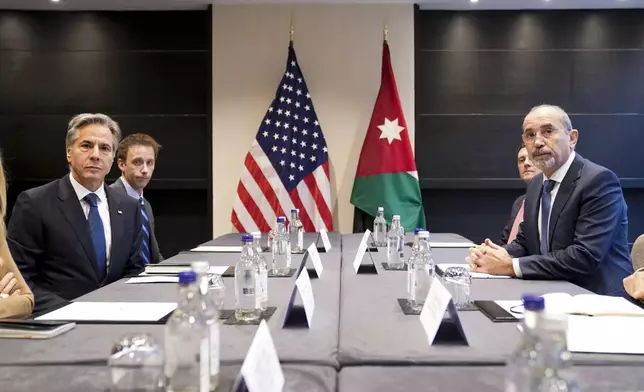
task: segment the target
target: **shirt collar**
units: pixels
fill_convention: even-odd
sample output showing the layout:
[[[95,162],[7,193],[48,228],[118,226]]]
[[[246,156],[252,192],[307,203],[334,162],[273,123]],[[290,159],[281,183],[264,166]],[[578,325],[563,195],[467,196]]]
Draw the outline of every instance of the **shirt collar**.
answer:
[[[543,179],[544,183],[547,180],[553,180],[561,184],[574,160],[575,156],[575,151],[573,151],[567,160],[560,168],[556,170],[550,178],[546,178],[544,173]]]
[[[138,200],[143,196],[143,192],[139,195],[137,191],[130,185],[124,176],[121,176],[121,180],[123,184],[128,195],[133,198]]]
[[[87,195],[91,193],[95,193],[98,197],[99,201],[107,202],[105,189],[103,184],[94,192],[90,191],[78,182],[74,177],[72,173],[70,173],[69,178],[72,186],[79,200],[83,200]]]

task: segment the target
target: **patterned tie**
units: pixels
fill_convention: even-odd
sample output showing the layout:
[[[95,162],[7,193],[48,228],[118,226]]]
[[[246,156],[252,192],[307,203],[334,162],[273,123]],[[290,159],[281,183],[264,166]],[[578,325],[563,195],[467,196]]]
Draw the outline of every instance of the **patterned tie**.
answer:
[[[145,263],[145,264],[149,264],[150,260],[150,226],[149,219],[146,213],[145,205],[143,197],[140,197],[139,200],[141,206],[142,224],[143,233],[142,250],[142,257]]]
[[[541,220],[542,224],[541,233],[541,254],[546,255],[549,249],[548,239],[549,227],[549,221],[551,205],[551,192],[553,188],[557,181],[551,180],[546,180],[543,185],[543,191],[541,201]]]
[[[520,224],[523,220],[524,212],[524,207],[525,199],[524,199],[521,204],[520,210],[518,212],[515,218],[507,243],[509,244],[514,241],[518,232],[520,225]]]
[[[107,258],[107,254],[105,234],[103,223],[98,210],[98,196],[94,193],[90,193],[83,198],[89,204],[90,208],[89,213],[87,218],[93,243],[95,250],[98,269],[102,276],[105,274]]]

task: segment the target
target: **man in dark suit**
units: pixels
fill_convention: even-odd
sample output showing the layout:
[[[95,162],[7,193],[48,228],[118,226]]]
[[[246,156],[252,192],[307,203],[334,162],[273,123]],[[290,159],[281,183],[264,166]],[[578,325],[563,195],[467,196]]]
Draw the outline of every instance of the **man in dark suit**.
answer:
[[[69,121],[66,142],[67,159],[71,172],[62,178],[36,188],[23,192],[18,197],[8,226],[8,239],[10,250],[22,274],[34,293],[35,301],[34,313],[41,313],[61,306],[78,297],[124,277],[142,271],[143,265],[141,258],[141,220],[138,202],[104,185],[104,178],[111,168],[120,134],[118,124],[104,114],[80,114]]]
[[[120,142],[117,152],[117,164],[123,175],[109,187],[128,195],[139,202],[141,207],[143,237],[142,244],[142,257],[145,263],[151,263],[155,264],[163,260],[155,234],[155,221],[151,205],[143,196],[143,190],[149,182],[153,174],[160,146],[151,136],[139,133],[127,136]]]
[[[520,223],[523,221],[525,193],[515,200],[512,206],[510,218],[502,232],[501,236],[500,243],[504,245],[512,242],[516,237]],[[529,184],[533,177],[541,172],[533,164],[528,155],[527,149],[522,145],[518,152],[517,162],[519,177],[527,184]]]
[[[599,294],[627,297],[622,280],[633,272],[627,240],[627,208],[618,178],[613,172],[582,157],[574,151],[579,133],[574,129],[567,114],[558,106],[542,105],[532,109],[525,119],[523,125],[523,141],[533,162],[543,173],[535,177],[528,187],[525,202],[525,216],[516,239],[502,248],[488,240],[483,244],[471,250],[469,260],[473,271],[531,279],[565,280]]]

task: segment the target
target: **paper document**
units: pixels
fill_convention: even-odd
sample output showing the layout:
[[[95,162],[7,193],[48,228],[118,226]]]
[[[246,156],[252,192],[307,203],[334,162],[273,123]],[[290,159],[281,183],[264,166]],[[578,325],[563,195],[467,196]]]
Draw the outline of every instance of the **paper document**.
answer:
[[[166,276],[158,275],[160,276],[150,275],[143,276],[139,276],[131,278],[124,283],[129,284],[135,284],[156,283],[178,283],[179,281],[178,276]]]
[[[220,253],[240,253],[243,247],[240,246],[201,246],[191,249],[191,252],[199,252]]]
[[[476,245],[474,243],[467,241],[469,242],[442,242],[430,241],[430,247],[435,248],[468,248],[473,247]]]
[[[145,267],[145,271],[138,275],[141,277],[143,276],[160,275],[177,275],[181,272],[186,271],[190,271],[192,268],[190,264],[165,264],[150,264]],[[218,274],[222,275],[229,267],[227,266],[210,266],[208,273],[211,274]]]
[[[440,270],[441,274],[444,273],[447,268],[452,267],[465,267],[469,273],[471,278],[476,279],[507,279],[511,276],[501,275],[493,275],[485,273],[471,272],[470,268],[468,264],[456,264],[442,263],[435,266]]]
[[[75,302],[66,306],[36,318],[36,320],[86,321],[157,321],[165,316],[176,308],[177,304],[173,303],[157,302],[153,303],[147,302]]]
[[[574,352],[597,353],[634,354],[644,354],[644,340],[639,338],[644,330],[644,318],[636,317],[620,317],[612,316],[600,317],[578,316],[568,316],[568,329],[567,338],[569,351]]]

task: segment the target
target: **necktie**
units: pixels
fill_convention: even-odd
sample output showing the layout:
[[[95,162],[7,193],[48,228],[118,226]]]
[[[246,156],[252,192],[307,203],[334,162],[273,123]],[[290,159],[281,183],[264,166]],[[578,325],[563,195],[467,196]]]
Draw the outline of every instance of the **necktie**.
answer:
[[[543,185],[543,190],[541,200],[541,221],[542,225],[541,230],[541,254],[547,254],[549,249],[548,239],[549,227],[549,221],[551,206],[551,192],[553,188],[557,181],[551,180],[546,180]]]
[[[90,193],[83,198],[88,203],[90,207],[87,219],[89,225],[91,237],[93,242],[96,255],[97,264],[99,272],[103,275],[106,268],[107,254],[105,234],[103,223],[98,210],[98,196],[94,193]]]
[[[140,197],[139,200],[141,206],[142,224],[143,235],[142,248],[142,257],[146,265],[150,262],[150,226],[149,219],[146,212],[145,205],[143,197]]]
[[[525,199],[521,202],[521,206],[515,218],[508,240],[508,244],[512,242],[515,239],[519,229],[520,224],[523,220]]]

